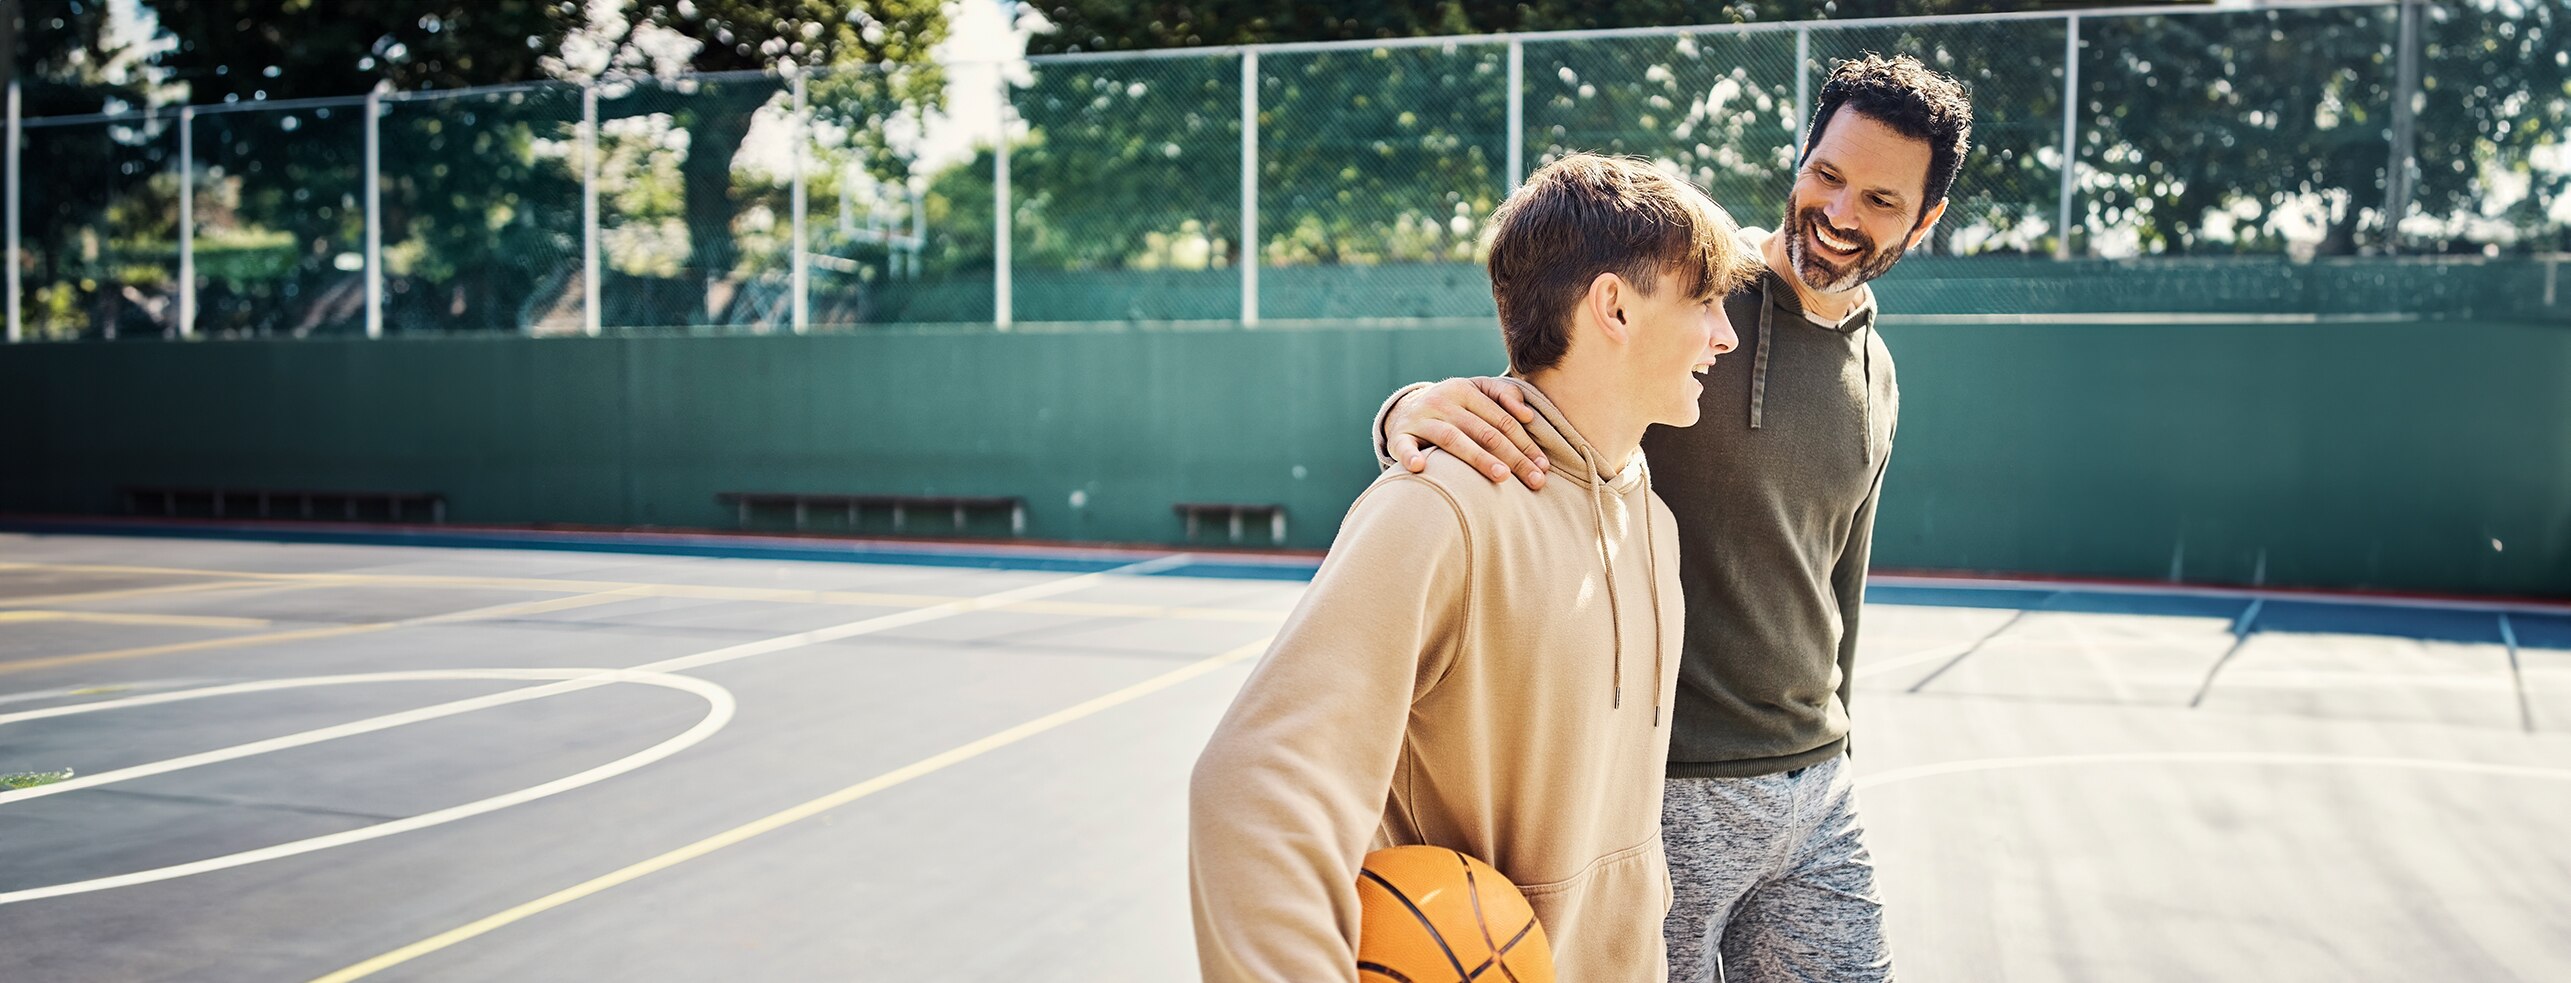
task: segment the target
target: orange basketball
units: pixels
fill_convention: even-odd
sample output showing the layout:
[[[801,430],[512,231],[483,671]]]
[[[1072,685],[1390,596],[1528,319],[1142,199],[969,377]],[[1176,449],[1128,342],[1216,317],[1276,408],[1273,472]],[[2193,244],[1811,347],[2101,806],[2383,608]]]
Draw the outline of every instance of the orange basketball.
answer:
[[[1364,983],[1553,983],[1555,976],[1549,945],[1541,925],[1517,887],[1489,865],[1453,849],[1430,846],[1401,846],[1374,851],[1365,858],[1358,884],[1362,915],[1358,970]]]

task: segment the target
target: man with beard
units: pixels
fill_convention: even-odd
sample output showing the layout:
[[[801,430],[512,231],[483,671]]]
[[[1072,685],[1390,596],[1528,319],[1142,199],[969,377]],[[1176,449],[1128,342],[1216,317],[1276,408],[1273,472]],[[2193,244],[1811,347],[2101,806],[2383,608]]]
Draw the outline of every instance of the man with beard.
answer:
[[[1877,334],[1871,281],[1922,239],[1946,208],[1946,196],[1969,145],[1972,109],[1960,84],[1911,58],[1870,56],[1838,64],[1821,90],[1781,228],[1772,234],[1743,233],[1770,271],[1724,300],[1742,346],[1707,375],[1699,422],[1687,428],[1654,427],[1641,444],[1679,529],[1686,626],[1661,822],[1675,899],[1664,926],[1672,980],[1886,980],[1892,974],[1877,888],[1846,766],[1854,655],[1878,492],[1894,434],[1899,401],[1890,354]],[[1547,463],[1520,424],[1535,417],[1516,390],[1491,379],[1452,379],[1397,391],[1378,417],[1375,439],[1387,465],[1425,468],[1424,440],[1498,482],[1512,474],[1542,494]]]

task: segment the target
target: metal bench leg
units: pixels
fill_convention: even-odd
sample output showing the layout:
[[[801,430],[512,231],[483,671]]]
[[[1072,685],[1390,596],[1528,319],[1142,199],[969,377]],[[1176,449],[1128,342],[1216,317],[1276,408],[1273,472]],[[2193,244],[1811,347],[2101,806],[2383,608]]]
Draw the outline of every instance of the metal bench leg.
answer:
[[[1242,510],[1234,509],[1229,512],[1229,538],[1232,543],[1239,543],[1242,539],[1243,533]]]
[[[959,502],[953,508],[954,529],[958,532],[964,531],[966,520],[965,507]]]
[[[1023,535],[1025,528],[1025,514],[1023,505],[1012,505],[1011,531],[1013,536]]]
[[[807,515],[806,501],[799,498],[794,501],[794,529],[801,532],[806,525]]]
[[[903,529],[905,520],[905,509],[900,503],[896,503],[892,506],[893,528],[895,532],[899,532]]]
[[[1272,544],[1282,545],[1286,537],[1286,517],[1281,509],[1271,513],[1271,531]]]

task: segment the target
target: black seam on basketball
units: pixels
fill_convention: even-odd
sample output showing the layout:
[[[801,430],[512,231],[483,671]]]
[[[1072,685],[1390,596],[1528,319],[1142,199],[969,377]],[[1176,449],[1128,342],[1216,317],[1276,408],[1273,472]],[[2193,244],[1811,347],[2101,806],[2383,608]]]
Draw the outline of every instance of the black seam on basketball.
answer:
[[[1410,911],[1419,923],[1437,943],[1455,971],[1460,981],[1469,983],[1470,979],[1460,960],[1435,926],[1406,894],[1381,876],[1371,870],[1361,869],[1361,874],[1381,886]]]
[[[1523,927],[1504,945],[1496,952],[1494,959],[1498,960],[1503,973],[1507,975],[1511,983],[1522,983],[1505,961],[1505,956],[1530,935],[1539,923],[1539,919],[1531,915],[1529,923]]]
[[[1361,960],[1358,964],[1359,972],[1373,971],[1388,977],[1400,983],[1415,983],[1410,978],[1393,968],[1376,963]]]
[[[1467,881],[1468,895],[1472,905],[1477,929],[1483,938],[1490,957],[1466,975],[1465,983],[1472,983],[1500,959],[1501,953],[1496,940],[1489,931],[1486,916],[1480,903],[1477,879],[1474,874],[1471,860],[1459,851],[1452,851],[1459,862]]]

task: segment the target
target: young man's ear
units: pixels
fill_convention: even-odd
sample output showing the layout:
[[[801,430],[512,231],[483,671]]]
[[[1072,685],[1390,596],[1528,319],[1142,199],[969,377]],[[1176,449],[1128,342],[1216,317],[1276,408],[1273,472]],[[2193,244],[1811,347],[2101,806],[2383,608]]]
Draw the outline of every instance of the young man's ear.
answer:
[[[1948,207],[1949,199],[1941,198],[1938,202],[1924,211],[1921,218],[1909,235],[1904,247],[1905,250],[1915,248]]]
[[[1617,274],[1609,272],[1600,274],[1592,280],[1583,302],[1601,326],[1601,329],[1610,340],[1620,343],[1626,340],[1629,324],[1625,309],[1635,298],[1630,286]]]

